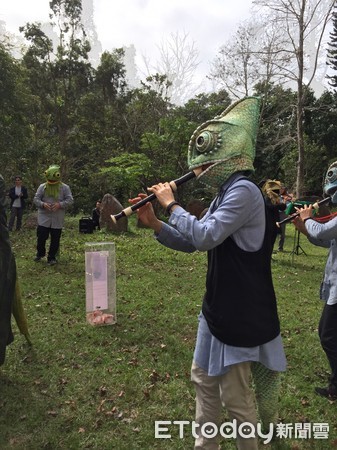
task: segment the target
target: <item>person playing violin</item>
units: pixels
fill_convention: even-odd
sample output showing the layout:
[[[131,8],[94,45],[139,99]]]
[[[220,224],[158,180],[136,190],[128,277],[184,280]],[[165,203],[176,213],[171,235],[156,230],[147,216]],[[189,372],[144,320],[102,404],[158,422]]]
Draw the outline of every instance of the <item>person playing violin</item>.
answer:
[[[321,345],[325,353],[329,363],[331,372],[328,385],[323,387],[316,387],[315,392],[319,395],[327,398],[330,400],[337,400],[337,276],[336,272],[337,262],[337,216],[334,216],[329,222],[322,223],[314,219],[313,214],[314,214],[313,205],[306,205],[302,208],[296,208],[299,214],[293,221],[296,228],[305,235],[312,244],[330,249],[329,250],[323,279],[320,289],[320,297],[324,302],[318,330]],[[325,196],[332,196],[332,203],[335,204],[334,199],[337,195],[337,160],[329,166],[326,174],[323,189]]]

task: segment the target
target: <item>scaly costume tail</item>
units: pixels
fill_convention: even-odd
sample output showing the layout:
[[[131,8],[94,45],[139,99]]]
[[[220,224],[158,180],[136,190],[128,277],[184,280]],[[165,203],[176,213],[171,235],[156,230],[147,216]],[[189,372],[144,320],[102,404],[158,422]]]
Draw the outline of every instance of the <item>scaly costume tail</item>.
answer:
[[[254,362],[252,365],[252,374],[257,404],[258,412],[263,431],[269,430],[269,424],[276,424],[278,421],[278,408],[280,388],[280,373],[269,369],[260,363]]]

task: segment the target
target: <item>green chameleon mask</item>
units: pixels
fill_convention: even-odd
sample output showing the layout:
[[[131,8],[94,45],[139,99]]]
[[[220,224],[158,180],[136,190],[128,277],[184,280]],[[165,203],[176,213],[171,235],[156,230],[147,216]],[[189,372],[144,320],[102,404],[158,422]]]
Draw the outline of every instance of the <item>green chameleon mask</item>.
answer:
[[[61,183],[60,178],[61,176],[60,171],[60,167],[56,165],[51,165],[45,172],[45,176],[47,180],[45,184],[45,189],[46,195],[49,197],[53,197],[56,201],[58,198],[58,196]]]
[[[198,177],[200,181],[212,188],[217,189],[234,173],[240,171],[253,172],[254,168],[253,164],[255,156],[255,148],[259,122],[260,100],[256,97],[247,97],[234,103],[230,106],[220,115],[211,120],[204,123],[197,128],[191,137],[188,148],[188,165],[190,170],[203,166],[209,166]]]

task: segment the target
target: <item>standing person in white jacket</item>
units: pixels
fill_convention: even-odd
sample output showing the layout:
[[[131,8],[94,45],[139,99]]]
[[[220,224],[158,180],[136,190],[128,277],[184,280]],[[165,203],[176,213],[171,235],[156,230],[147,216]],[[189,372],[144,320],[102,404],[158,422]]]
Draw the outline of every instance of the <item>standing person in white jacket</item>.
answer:
[[[57,263],[56,256],[59,250],[60,240],[64,223],[65,211],[73,202],[73,197],[69,186],[61,181],[60,167],[56,165],[51,165],[45,172],[46,182],[39,186],[35,195],[33,201],[38,210],[37,243],[37,252],[34,261],[39,262],[46,254],[46,241],[50,236],[50,244],[47,256],[48,265],[54,265]]]
[[[315,245],[329,248],[329,252],[323,279],[320,290],[320,298],[325,302],[322,313],[319,325],[319,335],[321,344],[329,362],[331,370],[331,374],[329,383],[327,387],[315,387],[315,393],[331,400],[337,400],[337,216],[325,223],[320,223],[313,218],[313,207],[310,205],[298,210],[299,214],[293,221],[297,229],[307,236],[308,240]],[[333,205],[337,203],[337,161],[330,165],[326,173],[323,190],[326,196],[331,196]]]

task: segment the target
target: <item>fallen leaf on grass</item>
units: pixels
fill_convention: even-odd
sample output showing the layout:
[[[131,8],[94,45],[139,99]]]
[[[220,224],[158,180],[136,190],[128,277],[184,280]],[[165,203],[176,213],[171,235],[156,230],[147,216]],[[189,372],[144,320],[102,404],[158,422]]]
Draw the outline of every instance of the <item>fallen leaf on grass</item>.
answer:
[[[149,376],[150,380],[154,383],[158,381],[160,378],[160,376],[154,369]]]
[[[102,400],[100,403],[99,407],[97,409],[97,413],[100,413],[105,411],[104,406],[105,404],[109,402],[112,403],[114,402],[114,399],[110,398],[109,398]]]
[[[99,391],[101,397],[106,396],[107,392],[107,388],[104,386],[100,386]]]
[[[149,389],[148,391],[147,389],[143,391],[144,396],[147,400],[148,399],[150,398],[150,394]]]
[[[137,366],[138,366],[138,362],[137,358],[132,358],[128,363],[128,365]]]

